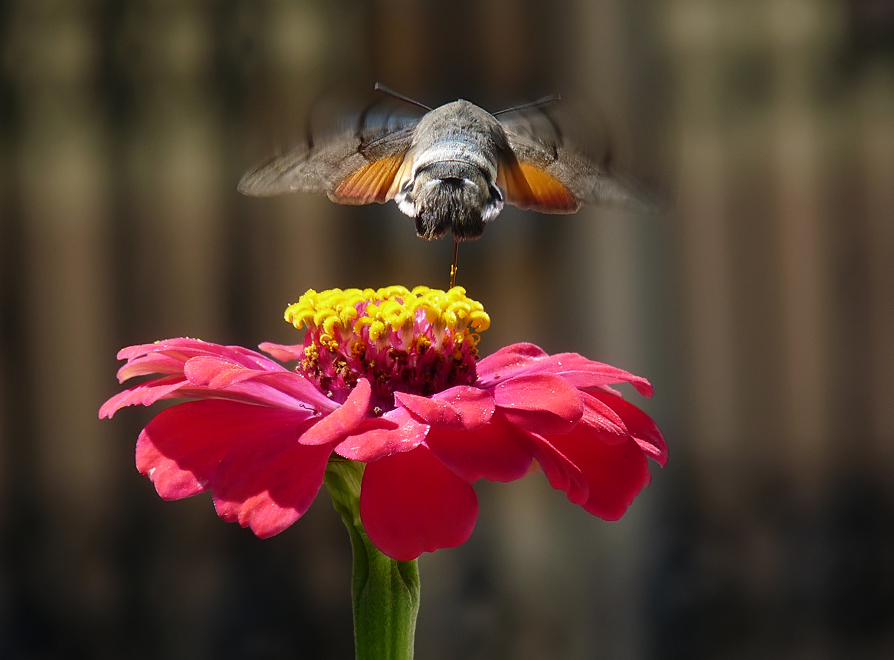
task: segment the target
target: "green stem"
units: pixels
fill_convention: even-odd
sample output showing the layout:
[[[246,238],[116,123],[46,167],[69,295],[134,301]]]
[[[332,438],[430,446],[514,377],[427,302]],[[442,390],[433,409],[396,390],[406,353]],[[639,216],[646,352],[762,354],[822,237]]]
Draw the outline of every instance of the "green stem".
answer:
[[[420,588],[417,561],[397,561],[385,555],[372,544],[363,528],[359,513],[360,486],[365,465],[357,462],[339,460],[329,462],[324,482],[332,498],[335,508],[342,517],[351,539],[353,558],[352,595],[356,660],[412,660],[414,653],[414,641],[416,617],[418,612]]]

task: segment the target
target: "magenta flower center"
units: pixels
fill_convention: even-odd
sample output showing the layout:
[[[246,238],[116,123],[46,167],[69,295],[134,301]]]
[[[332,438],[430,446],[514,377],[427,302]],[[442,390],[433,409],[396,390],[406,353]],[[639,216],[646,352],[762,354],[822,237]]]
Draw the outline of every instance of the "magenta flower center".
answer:
[[[286,310],[285,318],[297,328],[307,327],[304,343],[305,356],[298,366],[298,371],[318,384],[321,389],[339,403],[343,402],[360,378],[367,378],[373,387],[374,406],[380,413],[394,408],[394,392],[404,392],[428,396],[457,385],[474,383],[476,376],[478,332],[488,329],[489,319],[480,303],[467,297],[462,287],[455,287],[447,291],[417,287],[410,291],[400,285],[381,289],[336,289],[319,292],[310,290]]]

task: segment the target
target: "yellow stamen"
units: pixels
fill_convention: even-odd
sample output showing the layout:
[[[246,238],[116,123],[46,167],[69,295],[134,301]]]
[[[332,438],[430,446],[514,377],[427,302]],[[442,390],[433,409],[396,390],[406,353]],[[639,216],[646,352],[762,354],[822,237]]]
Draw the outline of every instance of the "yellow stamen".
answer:
[[[446,291],[419,286],[409,290],[401,286],[392,286],[379,289],[335,289],[318,292],[311,288],[298,301],[287,308],[284,318],[297,328],[320,329],[327,340],[336,337],[339,332],[359,334],[368,326],[370,339],[375,340],[390,331],[405,333],[412,330],[418,310],[424,310],[427,321],[437,330],[468,338],[474,346],[478,340],[478,334],[489,327],[490,320],[480,303],[467,297],[464,287],[454,287]],[[473,328],[475,333],[466,330]]]

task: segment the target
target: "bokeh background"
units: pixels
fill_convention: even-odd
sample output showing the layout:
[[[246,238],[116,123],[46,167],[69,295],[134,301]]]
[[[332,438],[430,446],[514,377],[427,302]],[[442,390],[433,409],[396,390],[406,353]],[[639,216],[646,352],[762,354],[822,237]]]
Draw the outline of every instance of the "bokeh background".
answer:
[[[334,87],[365,93],[377,80],[433,106],[462,96],[494,110],[556,91],[579,102],[617,143],[622,162],[661,189],[673,211],[657,217],[613,209],[587,209],[567,218],[506,210],[479,241],[461,249],[459,279],[493,316],[483,352],[513,341],[534,341],[550,351],[574,350],[649,377],[657,391],[652,401],[633,398],[657,419],[670,443],[670,460],[619,523],[603,523],[571,505],[538,474],[511,485],[482,485],[480,522],[468,544],[421,558],[423,594],[416,649],[419,659],[762,658],[894,658],[894,79],[894,3],[886,0],[430,0],[4,0],[0,5],[0,652],[2,658],[352,658],[348,538],[325,496],[295,526],[269,541],[216,519],[209,496],[165,504],[133,467],[133,442],[152,412],[130,408],[110,422],[96,419],[99,404],[117,390],[115,353],[121,346],[181,335],[252,346],[262,341],[298,342],[280,313],[308,288],[446,283],[452,244],[421,242],[394,205],[349,209],[312,196],[248,200],[234,192],[239,177],[300,128],[316,97]]]

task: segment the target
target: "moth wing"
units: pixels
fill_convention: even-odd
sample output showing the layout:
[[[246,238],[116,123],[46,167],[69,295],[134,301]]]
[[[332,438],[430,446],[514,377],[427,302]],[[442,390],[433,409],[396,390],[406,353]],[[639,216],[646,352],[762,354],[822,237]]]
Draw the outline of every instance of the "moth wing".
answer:
[[[245,174],[240,181],[237,187],[238,192],[246,196],[263,197],[275,196],[291,192],[305,192],[322,193],[327,191],[326,175],[319,167],[320,152],[307,147],[299,147],[283,155],[273,158]],[[334,145],[327,145],[327,152],[338,152]],[[346,158],[352,154],[348,149],[341,157]]]
[[[366,146],[342,162],[336,186],[326,191],[331,200],[343,204],[355,204],[383,203],[392,199],[406,180],[411,176],[412,164],[411,148],[413,131],[409,130],[396,134],[392,134]]]
[[[369,117],[365,112],[360,115],[359,127],[351,116],[340,122],[349,128],[274,158],[247,173],[236,188],[244,195],[260,197],[272,196],[293,192],[325,193],[334,201],[345,204],[363,204],[388,201],[396,192],[395,178],[400,170],[411,145],[418,118],[393,118],[390,114],[382,118]]]
[[[569,188],[546,169],[532,162],[519,159],[513,155],[507,155],[500,160],[496,183],[504,192],[505,201],[522,209],[536,210],[544,213],[563,214],[574,213],[580,206],[580,201]]]
[[[509,150],[500,161],[497,182],[503,188],[506,201],[520,208],[535,210],[543,213],[564,214],[576,212],[581,204],[617,205],[644,210],[653,208],[652,202],[633,186],[621,178],[610,174],[608,164],[600,165],[566,145],[560,126],[543,110],[536,109],[511,113],[499,119],[507,138]]]

